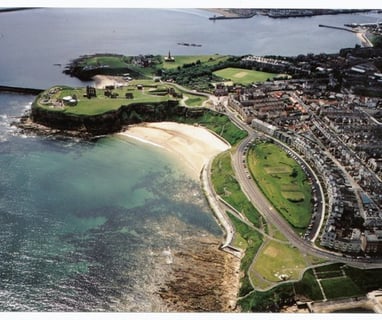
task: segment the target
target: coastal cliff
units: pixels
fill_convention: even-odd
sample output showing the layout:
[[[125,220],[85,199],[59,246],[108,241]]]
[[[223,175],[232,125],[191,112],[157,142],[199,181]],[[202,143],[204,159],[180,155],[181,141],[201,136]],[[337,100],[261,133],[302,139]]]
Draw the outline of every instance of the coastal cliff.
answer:
[[[178,102],[169,100],[165,102],[145,104],[133,104],[126,106],[121,106],[118,110],[105,112],[106,113],[95,115],[78,115],[32,106],[31,114],[28,119],[23,119],[19,126],[23,129],[48,133],[51,131],[59,131],[70,135],[81,136],[95,136],[115,133],[121,131],[124,126],[144,122],[175,121],[181,118],[195,118],[204,114],[208,110],[204,108],[189,108],[178,105]],[[41,125],[46,128],[41,129]]]

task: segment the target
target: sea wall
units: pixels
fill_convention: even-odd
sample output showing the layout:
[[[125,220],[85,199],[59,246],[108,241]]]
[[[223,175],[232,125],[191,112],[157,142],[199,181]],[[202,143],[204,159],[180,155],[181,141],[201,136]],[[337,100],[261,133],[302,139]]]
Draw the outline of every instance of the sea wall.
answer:
[[[126,106],[121,106],[117,111],[111,111],[98,115],[77,115],[72,113],[68,113],[56,110],[50,110],[33,105],[31,111],[30,118],[34,123],[46,126],[52,129],[56,129],[64,131],[76,131],[92,135],[101,135],[113,133],[121,131],[124,126],[144,122],[177,121],[181,118],[195,118],[204,114],[208,109],[202,108],[188,108],[183,106],[179,106],[177,101],[170,101],[146,104],[133,104]]]

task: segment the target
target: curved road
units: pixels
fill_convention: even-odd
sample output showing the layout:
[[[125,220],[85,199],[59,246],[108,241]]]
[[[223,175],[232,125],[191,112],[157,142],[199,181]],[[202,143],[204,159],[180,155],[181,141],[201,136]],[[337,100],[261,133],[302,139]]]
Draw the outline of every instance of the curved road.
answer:
[[[382,268],[382,260],[368,260],[345,257],[340,253],[335,252],[315,247],[312,242],[302,239],[283,218],[264,195],[252,178],[248,178],[250,175],[244,165],[243,158],[247,147],[249,143],[258,136],[257,132],[249,126],[236,118],[234,114],[228,113],[228,115],[235,124],[248,132],[248,137],[243,140],[232,155],[232,164],[238,181],[241,186],[244,193],[256,208],[264,217],[268,221],[277,227],[295,247],[305,253],[314,255],[318,257],[344,263],[359,268],[365,269],[378,268]]]
[[[248,137],[241,142],[231,156],[233,168],[237,179],[243,191],[251,202],[265,219],[277,227],[284,235],[288,239],[290,243],[304,253],[313,255],[318,257],[336,262],[344,263],[358,268],[365,269],[382,268],[382,259],[377,260],[355,259],[357,258],[346,257],[339,253],[316,247],[313,242],[301,238],[284,219],[277,211],[261,191],[257,185],[252,179],[243,161],[243,156],[249,143],[260,134],[251,127],[236,117],[235,113],[231,112],[227,106],[227,101],[222,102],[226,105],[226,114],[230,119],[234,123],[240,128],[248,132]],[[207,97],[212,101],[214,105],[221,102],[215,96],[208,94],[189,90],[177,84],[175,86],[189,93],[202,95]],[[228,233],[228,238],[232,237],[232,226],[225,226]]]

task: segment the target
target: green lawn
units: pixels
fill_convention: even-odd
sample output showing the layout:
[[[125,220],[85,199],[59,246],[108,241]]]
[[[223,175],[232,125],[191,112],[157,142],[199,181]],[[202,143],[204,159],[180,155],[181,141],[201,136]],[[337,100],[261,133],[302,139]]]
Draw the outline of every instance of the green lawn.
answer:
[[[140,90],[133,90],[134,99],[125,99],[125,93],[130,91],[125,88],[123,88],[112,90],[119,95],[117,98],[113,99],[104,95],[104,90],[97,90],[97,97],[89,99],[82,96],[86,93],[85,87],[72,90],[63,90],[59,96],[61,98],[70,95],[76,94],[79,99],[78,105],[71,107],[66,107],[64,112],[79,115],[95,115],[118,109],[123,105],[128,105],[132,103],[152,103],[161,102],[169,100],[169,95],[161,96],[152,94],[147,90],[142,91]]]
[[[243,85],[250,84],[254,82],[263,82],[276,76],[276,74],[244,69],[236,68],[226,68],[214,72],[214,74],[224,79],[234,81],[232,82],[243,84]]]
[[[123,105],[128,105],[134,103],[157,103],[170,100],[177,100],[166,93],[170,87],[174,88],[177,93],[181,92],[170,84],[160,84],[150,80],[134,80],[136,81],[131,81],[129,85],[119,88],[115,88],[113,92],[119,95],[115,98],[106,97],[103,89],[96,89],[97,97],[93,97],[89,99],[83,96],[86,94],[86,88],[76,88],[62,87],[62,89],[51,98],[56,99],[61,99],[67,96],[76,96],[78,100],[77,106],[66,106],[63,108],[52,108],[52,104],[43,105],[38,98],[37,100],[37,105],[44,108],[54,111],[78,115],[95,115],[118,109]],[[187,93],[187,100],[185,101],[185,105],[190,107],[195,106],[200,106],[207,98]],[[126,93],[133,93],[133,99],[128,99],[125,97]],[[143,90],[138,90],[137,87],[138,83],[143,86]],[[44,92],[41,96],[45,94]]]
[[[322,300],[323,298],[321,290],[314,275],[312,270],[307,270],[304,274],[304,275],[301,281],[294,283],[294,289],[297,295],[308,297],[313,300]]]
[[[217,193],[218,194],[235,208],[246,216],[255,226],[260,227],[260,215],[257,210],[253,207],[252,203],[248,200],[242,191],[238,182],[232,169],[231,162],[231,157],[229,151],[227,151],[219,155],[214,159],[211,172],[211,176],[212,182]]]
[[[235,124],[231,122],[227,116],[221,114],[217,114],[213,112],[204,112],[203,116],[196,118],[189,118],[189,123],[193,124],[196,122],[201,125],[211,130],[223,138],[229,143],[233,146],[247,136],[247,132],[238,128]],[[188,118],[180,120],[183,122]]]
[[[192,95],[188,93],[183,95],[187,97],[187,98],[185,101],[185,105],[190,107],[194,106],[198,107],[202,106],[203,102],[207,100],[207,98],[205,97],[200,96]]]
[[[318,278],[320,279],[326,295],[329,299],[340,298],[344,298],[364,295],[371,291],[381,288],[382,284],[382,269],[377,269],[363,270],[340,264],[331,264],[331,265],[319,267],[315,269]]]
[[[162,67],[164,69],[173,69],[178,67],[182,67],[184,64],[188,64],[195,63],[199,60],[201,63],[205,63],[208,65],[212,65],[218,63],[218,62],[227,60],[229,56],[219,55],[220,54],[215,54],[213,55],[188,55],[174,56],[175,60],[174,62],[163,62]]]
[[[123,56],[119,55],[98,55],[96,56],[92,56],[83,61],[82,64],[84,66],[91,66],[95,67],[100,65],[107,66],[111,68],[123,68],[128,67],[128,65],[125,61]]]
[[[311,197],[311,186],[305,174],[297,162],[279,147],[272,143],[260,143],[249,150],[248,159],[248,166],[256,182],[267,197],[275,207],[293,227],[300,229],[308,226],[310,219],[312,210]]]
[[[255,226],[260,227],[260,215],[242,192],[234,174],[231,164],[231,159],[230,152],[228,151],[217,156],[213,162],[211,172],[211,178],[215,189],[218,194],[235,208],[243,213]],[[241,260],[241,270],[245,273],[241,280],[240,295],[243,296],[253,290],[253,288],[249,280],[247,272],[262,242],[262,235],[253,228],[244,223],[234,216],[230,214],[228,214],[235,227],[235,232],[234,245],[235,245],[245,250],[244,256]]]
[[[274,241],[269,241],[262,249],[259,253],[254,264],[251,267],[250,273],[260,275],[265,279],[272,282],[280,282],[284,280],[296,280],[300,278],[304,269],[308,266],[303,255],[297,249],[285,244]]]
[[[346,277],[344,278],[330,278],[321,280],[321,284],[324,290],[325,294],[328,299],[332,299],[341,298],[347,297],[358,296],[362,295],[362,291],[350,278]]]

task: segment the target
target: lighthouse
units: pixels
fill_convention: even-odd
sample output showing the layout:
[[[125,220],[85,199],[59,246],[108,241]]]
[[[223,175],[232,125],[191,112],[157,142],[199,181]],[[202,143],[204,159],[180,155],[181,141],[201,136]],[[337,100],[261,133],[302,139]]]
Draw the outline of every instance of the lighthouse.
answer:
[[[171,57],[171,52],[169,51],[167,56],[164,58],[165,62],[175,62],[175,59],[172,55]]]

